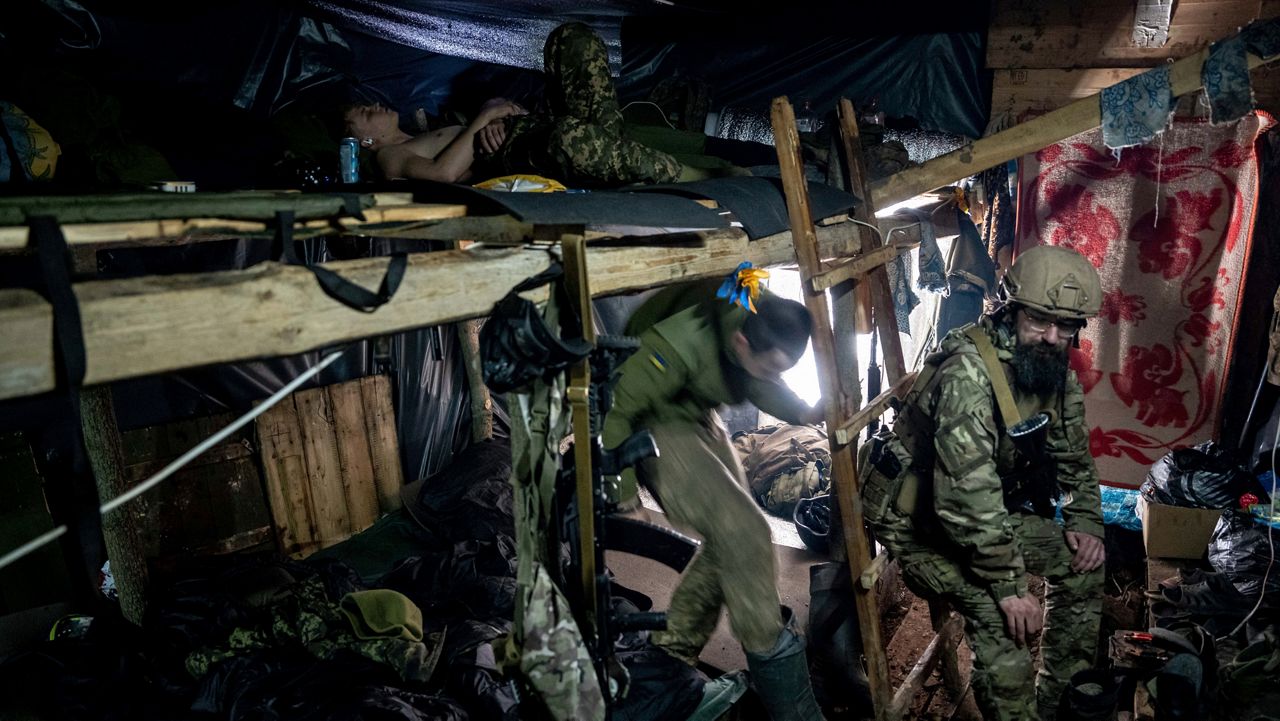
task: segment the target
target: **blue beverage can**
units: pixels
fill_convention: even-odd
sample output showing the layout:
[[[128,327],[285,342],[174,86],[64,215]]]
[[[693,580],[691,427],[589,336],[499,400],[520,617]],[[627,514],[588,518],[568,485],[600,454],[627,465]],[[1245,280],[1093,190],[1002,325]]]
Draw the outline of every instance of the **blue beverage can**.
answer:
[[[342,183],[347,184],[359,183],[359,145],[357,139],[353,137],[347,137],[340,140],[339,153],[339,174]]]

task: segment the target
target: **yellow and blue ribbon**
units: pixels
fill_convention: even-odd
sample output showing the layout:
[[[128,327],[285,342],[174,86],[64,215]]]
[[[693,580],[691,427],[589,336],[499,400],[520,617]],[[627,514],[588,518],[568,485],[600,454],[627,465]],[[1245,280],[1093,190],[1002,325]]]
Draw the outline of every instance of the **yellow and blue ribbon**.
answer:
[[[767,270],[753,268],[751,261],[744,261],[731,273],[727,276],[717,292],[717,297],[727,299],[732,303],[739,305],[753,313],[757,312],[754,302],[760,293],[760,282],[770,276]]]

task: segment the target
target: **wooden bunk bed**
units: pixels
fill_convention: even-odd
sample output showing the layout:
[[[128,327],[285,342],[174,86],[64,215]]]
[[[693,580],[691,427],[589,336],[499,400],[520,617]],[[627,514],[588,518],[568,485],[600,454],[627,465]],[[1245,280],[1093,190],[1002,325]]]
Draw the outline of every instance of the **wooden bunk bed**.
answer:
[[[575,266],[589,269],[590,284],[577,286],[583,298],[647,289],[682,280],[724,275],[745,259],[758,266],[800,265],[807,281],[806,303],[825,319],[828,287],[869,287],[872,301],[837,307],[835,326],[820,324],[816,341],[825,391],[841,388],[832,337],[854,332],[855,310],[886,306],[883,266],[910,244],[881,247],[865,226],[835,218],[813,223],[794,163],[794,118],[784,98],[775,103],[775,120],[792,230],[749,241],[742,229],[690,232],[664,238],[664,247],[602,243],[607,238],[581,227],[538,227],[507,216],[468,217],[460,206],[415,203],[396,195],[363,196],[364,222],[339,213],[302,219],[298,232],[374,232],[383,237],[477,240],[465,249],[410,255],[402,285],[392,301],[372,315],[343,307],[323,294],[306,268],[267,262],[247,270],[119,280],[88,280],[73,284],[81,315],[86,359],[85,385],[92,385],[198,366],[297,353],[345,341],[483,316],[516,282],[542,271],[549,262],[544,246],[567,237],[581,238]],[[900,202],[1099,125],[1098,99],[1095,95],[891,177],[866,185],[860,220],[871,221],[870,209]],[[957,625],[935,608],[936,635],[897,693],[889,686],[873,590],[884,556],[872,561],[864,533],[845,534],[844,550],[855,584],[877,719],[901,718],[914,694],[940,659],[948,682],[955,682],[954,654]],[[26,397],[56,388],[53,311],[49,303],[30,290],[0,290],[0,399]],[[173,244],[269,231],[269,215],[256,218],[155,218],[145,221],[63,222],[63,232],[70,247],[99,248],[117,244]],[[851,450],[858,430],[888,407],[911,383],[898,351],[889,364],[890,390],[864,404],[856,387],[843,386],[852,408],[832,403],[827,415],[838,459],[835,484],[839,498],[856,499],[856,461]],[[327,267],[366,287],[374,286],[388,267],[386,258],[331,262]],[[1205,51],[1174,63],[1171,76],[1175,96],[1198,90]],[[25,245],[25,226],[0,227],[0,252]],[[862,528],[857,503],[841,502],[840,513],[844,528]],[[855,168],[858,149],[851,105],[841,113],[853,137],[847,150]],[[1266,62],[1249,55],[1250,68]]]

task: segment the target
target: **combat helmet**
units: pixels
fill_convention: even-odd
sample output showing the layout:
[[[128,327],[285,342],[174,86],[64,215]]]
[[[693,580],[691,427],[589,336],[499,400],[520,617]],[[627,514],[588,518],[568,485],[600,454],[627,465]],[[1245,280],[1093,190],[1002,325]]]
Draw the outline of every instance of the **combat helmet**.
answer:
[[[1044,245],[1031,248],[1019,254],[1001,281],[998,293],[1004,303],[1016,303],[1058,318],[1084,320],[1096,316],[1100,310],[1102,294],[1099,276],[1092,264],[1074,249]]]

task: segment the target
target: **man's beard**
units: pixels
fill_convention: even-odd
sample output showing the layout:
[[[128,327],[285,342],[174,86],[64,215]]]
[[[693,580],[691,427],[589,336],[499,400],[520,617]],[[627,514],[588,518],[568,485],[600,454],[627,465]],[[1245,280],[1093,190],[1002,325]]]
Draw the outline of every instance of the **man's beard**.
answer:
[[[1019,344],[1014,350],[1011,364],[1014,370],[1015,384],[1023,390],[1038,394],[1062,391],[1065,386],[1068,363],[1068,356],[1067,352],[1042,343],[1030,345]]]

